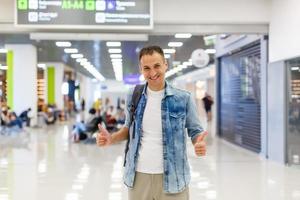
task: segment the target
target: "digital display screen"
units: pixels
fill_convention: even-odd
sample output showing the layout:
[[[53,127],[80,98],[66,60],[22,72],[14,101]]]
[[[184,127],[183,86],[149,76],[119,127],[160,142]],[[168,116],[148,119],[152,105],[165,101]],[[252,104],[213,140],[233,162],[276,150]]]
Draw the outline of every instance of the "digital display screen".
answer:
[[[16,0],[16,26],[40,28],[87,29],[151,29],[153,25],[152,18],[152,0],[130,0],[126,1],[108,0]]]

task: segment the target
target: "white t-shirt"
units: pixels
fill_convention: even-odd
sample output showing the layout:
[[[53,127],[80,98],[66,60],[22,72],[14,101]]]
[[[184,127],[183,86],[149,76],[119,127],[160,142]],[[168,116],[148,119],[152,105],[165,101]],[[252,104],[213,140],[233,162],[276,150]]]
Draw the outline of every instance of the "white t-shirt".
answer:
[[[147,101],[143,117],[142,126],[142,134],[141,143],[136,171],[146,173],[155,174],[159,174],[163,173],[163,145],[162,132],[161,109],[161,102],[164,96],[164,90],[158,91],[151,91],[147,86]]]

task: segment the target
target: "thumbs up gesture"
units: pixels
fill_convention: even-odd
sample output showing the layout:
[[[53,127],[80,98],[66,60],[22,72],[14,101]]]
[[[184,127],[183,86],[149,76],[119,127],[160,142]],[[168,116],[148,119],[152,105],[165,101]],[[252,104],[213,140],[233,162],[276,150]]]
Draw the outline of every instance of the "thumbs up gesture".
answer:
[[[97,140],[97,145],[100,146],[106,146],[111,144],[112,142],[112,138],[110,133],[104,128],[99,124],[98,123],[99,133],[97,135],[96,142]]]
[[[206,152],[206,146],[205,137],[209,134],[207,133],[209,132],[205,131],[201,133],[196,139],[194,146],[195,154],[198,156],[205,156]]]

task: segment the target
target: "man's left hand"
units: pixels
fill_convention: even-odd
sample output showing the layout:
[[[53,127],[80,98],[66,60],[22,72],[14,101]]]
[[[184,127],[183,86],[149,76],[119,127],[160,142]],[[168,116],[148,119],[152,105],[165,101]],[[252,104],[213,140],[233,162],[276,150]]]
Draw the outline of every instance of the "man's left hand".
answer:
[[[205,137],[209,134],[207,133],[209,132],[205,131],[202,133],[197,137],[194,145],[195,153],[198,156],[205,156],[206,154],[206,146]]]

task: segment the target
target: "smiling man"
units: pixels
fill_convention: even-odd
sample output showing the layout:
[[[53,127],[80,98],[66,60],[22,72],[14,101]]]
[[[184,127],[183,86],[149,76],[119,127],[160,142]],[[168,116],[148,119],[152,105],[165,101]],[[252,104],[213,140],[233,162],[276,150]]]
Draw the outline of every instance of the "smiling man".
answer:
[[[106,146],[130,138],[129,148],[125,158],[126,162],[124,174],[124,182],[128,187],[129,200],[189,200],[189,191],[188,187],[190,180],[190,173],[186,150],[186,130],[193,143],[195,152],[197,156],[204,156],[206,152],[206,146],[205,139],[207,132],[202,130],[196,111],[196,106],[189,92],[174,88],[165,81],[165,74],[168,67],[162,49],[158,46],[149,46],[142,49],[139,55],[140,70],[147,82],[143,90],[139,101],[135,111],[135,117],[131,121],[130,112],[132,101],[133,91],[129,92],[127,100],[127,108],[126,121],[124,127],[117,132],[111,134],[105,129],[99,125],[99,133],[97,137],[97,144],[100,146]]]

